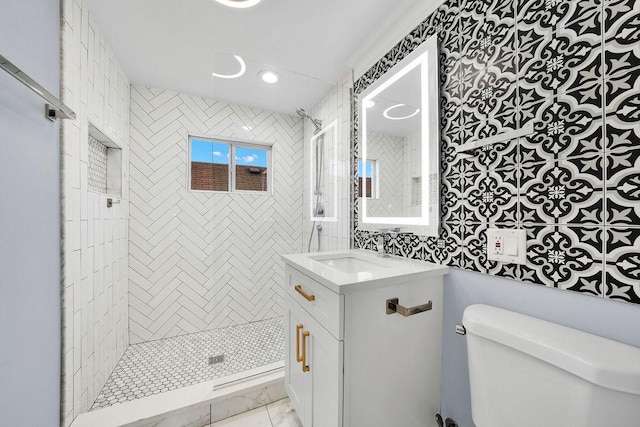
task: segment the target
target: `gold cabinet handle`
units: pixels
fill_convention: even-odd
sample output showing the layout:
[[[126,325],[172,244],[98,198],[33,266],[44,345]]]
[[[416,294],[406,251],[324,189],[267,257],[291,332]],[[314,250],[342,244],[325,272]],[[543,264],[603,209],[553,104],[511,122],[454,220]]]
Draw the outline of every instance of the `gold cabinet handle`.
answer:
[[[307,337],[311,334],[307,331],[304,331],[302,335],[302,371],[305,372],[309,372],[310,368],[307,364],[306,355],[306,341]]]
[[[296,327],[296,362],[302,362],[302,357],[300,354],[300,332],[303,327],[303,325],[301,324],[297,324]]]
[[[310,301],[310,302],[315,300],[315,295],[310,295],[306,293],[302,290],[302,286],[298,284],[294,286],[294,289],[308,301]]]

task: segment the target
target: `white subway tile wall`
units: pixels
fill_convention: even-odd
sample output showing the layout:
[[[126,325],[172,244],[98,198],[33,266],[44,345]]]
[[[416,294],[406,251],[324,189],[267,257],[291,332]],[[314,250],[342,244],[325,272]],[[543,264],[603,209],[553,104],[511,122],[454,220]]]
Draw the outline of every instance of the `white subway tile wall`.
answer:
[[[101,193],[107,193],[107,147],[89,134],[88,141],[89,146],[88,149],[88,190]]]
[[[302,119],[298,117],[160,89],[133,86],[131,102],[131,145],[130,290],[130,342],[136,343],[262,320],[281,315],[284,310],[284,269],[280,254],[300,252],[302,245]],[[188,133],[204,136],[235,138],[273,144],[273,195],[188,191]]]
[[[62,100],[76,112],[77,120],[62,122],[62,165],[63,325],[62,414],[65,426],[69,426],[77,415],[88,411],[128,345],[128,169],[129,113],[130,92],[128,78],[82,0],[63,0],[62,5]],[[104,134],[123,148],[123,200],[111,208],[106,208],[106,195],[90,191],[90,164],[89,121]]]
[[[321,247],[322,251],[350,249],[351,243],[350,201],[351,197],[350,151],[351,147],[351,97],[352,79],[350,73],[334,86],[309,112],[312,117],[322,121],[323,129],[335,120],[337,121],[337,155],[334,156],[333,149],[329,150],[327,157],[331,159],[336,158],[338,162],[334,169],[336,173],[335,178],[332,171],[333,165],[328,161],[324,162],[325,185],[329,188],[334,185],[332,179],[338,179],[336,200],[330,200],[332,197],[325,197],[324,203],[329,213],[333,208],[333,204],[337,202],[337,222],[322,222]],[[304,156],[303,211],[303,251],[307,251],[309,239],[313,224],[311,220],[311,159],[310,142],[315,128],[308,119],[304,120]],[[318,247],[317,230],[315,230],[311,244],[311,251],[316,251]]]

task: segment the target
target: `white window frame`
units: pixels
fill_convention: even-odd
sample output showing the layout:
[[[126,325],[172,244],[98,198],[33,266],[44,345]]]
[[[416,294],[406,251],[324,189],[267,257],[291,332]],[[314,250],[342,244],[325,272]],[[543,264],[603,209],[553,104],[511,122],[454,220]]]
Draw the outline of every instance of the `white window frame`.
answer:
[[[192,133],[188,133],[187,138],[187,166],[186,187],[188,192],[227,194],[243,194],[266,195],[273,195],[274,172],[273,167],[273,163],[274,144],[269,142],[249,141],[231,137],[222,136],[222,137]],[[217,143],[224,143],[230,145],[228,170],[229,176],[229,187],[228,191],[211,190],[196,190],[191,188],[191,156],[192,140],[199,140]],[[245,190],[240,190],[236,189],[236,162],[235,158],[236,151],[236,147],[247,148],[256,148],[267,152],[267,191]]]

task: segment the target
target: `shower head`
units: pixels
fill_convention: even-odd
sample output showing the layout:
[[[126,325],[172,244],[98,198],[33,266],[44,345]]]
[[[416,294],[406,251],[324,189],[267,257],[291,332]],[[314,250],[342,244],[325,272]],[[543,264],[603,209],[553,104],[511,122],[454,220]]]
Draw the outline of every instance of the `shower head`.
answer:
[[[312,123],[315,127],[316,128],[314,132],[312,133],[317,133],[321,130],[322,122],[322,121],[317,119],[313,119],[303,108],[297,108],[296,113],[300,116],[304,118],[309,118]]]

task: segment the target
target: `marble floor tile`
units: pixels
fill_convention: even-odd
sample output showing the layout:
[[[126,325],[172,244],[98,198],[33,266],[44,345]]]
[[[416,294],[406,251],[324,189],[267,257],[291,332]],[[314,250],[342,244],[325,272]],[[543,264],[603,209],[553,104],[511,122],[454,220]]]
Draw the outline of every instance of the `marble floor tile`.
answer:
[[[272,403],[266,406],[271,422],[273,427],[303,427],[297,416],[294,409],[292,407],[288,398]]]
[[[253,410],[219,421],[210,425],[209,427],[272,427],[272,424],[265,406],[262,406]]]

